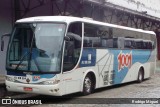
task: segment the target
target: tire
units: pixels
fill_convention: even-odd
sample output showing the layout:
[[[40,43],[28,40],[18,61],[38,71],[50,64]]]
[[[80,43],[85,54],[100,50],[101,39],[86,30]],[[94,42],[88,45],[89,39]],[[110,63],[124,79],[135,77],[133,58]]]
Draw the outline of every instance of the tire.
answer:
[[[144,70],[140,69],[138,75],[137,82],[140,83],[143,81],[144,77],[143,71]]]
[[[93,89],[92,86],[93,88],[93,82],[90,75],[89,74],[84,78],[83,89],[83,95],[88,95],[92,93]]]

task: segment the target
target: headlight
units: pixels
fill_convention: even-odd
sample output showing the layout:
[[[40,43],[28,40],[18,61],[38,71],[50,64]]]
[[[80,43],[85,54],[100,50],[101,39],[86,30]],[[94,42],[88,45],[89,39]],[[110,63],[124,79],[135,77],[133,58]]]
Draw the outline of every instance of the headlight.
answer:
[[[7,76],[6,75],[6,80],[9,81],[14,82],[16,80],[14,78]]]
[[[53,81],[49,80],[51,81],[44,81],[43,84],[48,85],[58,84],[60,81],[61,80],[53,80],[55,81],[51,80]]]

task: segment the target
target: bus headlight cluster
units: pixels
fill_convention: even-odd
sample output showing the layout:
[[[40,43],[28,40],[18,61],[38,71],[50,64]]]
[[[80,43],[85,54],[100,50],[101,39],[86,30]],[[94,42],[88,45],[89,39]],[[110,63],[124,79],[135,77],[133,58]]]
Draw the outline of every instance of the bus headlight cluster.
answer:
[[[53,81],[44,81],[43,84],[48,85],[58,84],[60,81],[61,80],[53,80],[55,81],[51,80]]]
[[[14,78],[7,76],[6,75],[6,80],[9,81],[14,82],[16,80]]]

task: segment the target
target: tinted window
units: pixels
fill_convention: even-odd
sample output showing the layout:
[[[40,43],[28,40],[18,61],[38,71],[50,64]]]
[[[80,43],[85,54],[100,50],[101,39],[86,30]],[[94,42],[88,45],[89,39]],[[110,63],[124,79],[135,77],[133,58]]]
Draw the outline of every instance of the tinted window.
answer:
[[[77,22],[75,23],[70,24],[69,28],[68,29],[67,35],[70,39],[68,42],[66,39],[65,43],[65,47],[64,58],[63,67],[63,71],[68,71],[73,69],[76,65],[78,61],[80,54],[81,49],[82,35],[82,23]]]
[[[88,47],[107,48],[111,48],[128,49],[153,49],[154,47],[153,39],[152,35],[139,32],[127,30],[116,28],[112,28],[107,26],[103,26],[91,24],[85,24],[84,27],[84,47]]]
[[[127,40],[129,39],[125,40],[124,44],[124,48],[125,48],[128,49],[126,48],[133,49],[153,49],[153,47],[154,47],[152,42],[148,40],[139,40],[135,38],[131,38],[133,39]],[[125,39],[126,39],[126,38],[125,37]]]
[[[102,48],[104,47],[109,48],[113,48],[114,46],[117,47],[117,39],[111,38],[113,37],[112,33],[112,29],[108,27],[104,26],[95,25],[91,24],[85,24],[84,29],[84,45],[82,46],[87,47],[95,47]]]

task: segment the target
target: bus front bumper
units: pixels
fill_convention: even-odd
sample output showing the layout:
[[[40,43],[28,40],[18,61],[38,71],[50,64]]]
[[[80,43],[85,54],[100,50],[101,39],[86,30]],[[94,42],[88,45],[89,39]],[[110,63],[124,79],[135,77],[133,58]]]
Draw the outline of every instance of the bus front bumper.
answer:
[[[5,82],[7,90],[10,91],[17,92],[32,93],[47,95],[56,96],[62,96],[60,93],[59,85],[58,84],[52,85],[46,85],[32,84],[27,84],[17,83],[9,81],[6,80]]]

